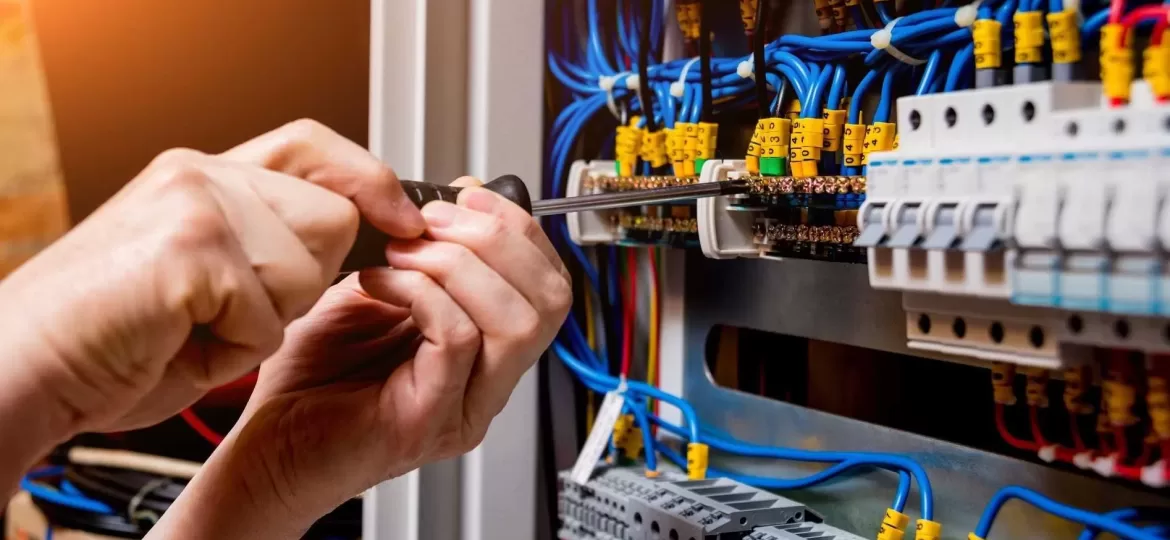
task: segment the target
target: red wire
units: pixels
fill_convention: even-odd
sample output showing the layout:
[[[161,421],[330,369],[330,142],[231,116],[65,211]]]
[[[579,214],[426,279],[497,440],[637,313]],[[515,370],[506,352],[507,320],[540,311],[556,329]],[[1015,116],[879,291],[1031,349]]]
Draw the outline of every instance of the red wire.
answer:
[[[1128,443],[1124,427],[1114,427],[1114,439],[1116,447],[1115,453],[1118,454],[1119,462],[1123,462],[1127,460],[1129,454]]]
[[[1166,6],[1162,5],[1148,5],[1136,8],[1125,16],[1121,23],[1124,29],[1120,36],[1120,45],[1124,47],[1128,46],[1128,38],[1134,27],[1141,21],[1149,18],[1160,17],[1164,22],[1170,12]],[[1153,43],[1159,44],[1161,39],[1161,32],[1156,32],[1152,37]]]
[[[1004,441],[1013,447],[1017,449],[1029,451],[1035,451],[1039,449],[1039,445],[1034,442],[1020,439],[1011,434],[1006,425],[1005,413],[1006,409],[1004,404],[996,403],[995,408],[995,419],[997,430]]]
[[[1112,0],[1111,2],[1109,20],[1110,23],[1117,23],[1121,22],[1125,6],[1125,0]]]
[[[634,324],[637,306],[637,263],[636,250],[631,248],[626,250],[627,254],[628,294],[623,312],[623,327],[624,325],[622,359],[620,372],[622,376],[629,377],[633,345]]]
[[[1149,465],[1152,459],[1154,444],[1147,442],[1143,442],[1143,448],[1138,458],[1136,459],[1135,464],[1142,467]]]
[[[1049,446],[1042,432],[1039,417],[1039,407],[1033,405],[1029,407],[1029,419],[1032,435],[1035,443],[1040,447]]]
[[[1081,434],[1077,415],[1073,413],[1069,413],[1069,425],[1071,436],[1073,440],[1075,449],[1079,452],[1083,452],[1086,448],[1084,441]]]
[[[181,419],[187,423],[192,429],[208,442],[214,446],[218,446],[223,440],[223,436],[216,432],[206,424],[189,408],[180,412]]]
[[[653,295],[658,304],[657,308],[655,311],[658,320],[649,322],[658,329],[658,346],[655,351],[656,358],[654,359],[657,367],[654,380],[652,382],[656,387],[660,386],[661,374],[662,369],[660,352],[661,348],[661,328],[659,325],[661,318],[661,300],[659,288],[659,273],[656,248],[649,248],[648,254],[650,277],[650,286],[657,292]],[[658,408],[659,403],[656,399],[654,402],[654,411],[656,415],[659,413]]]

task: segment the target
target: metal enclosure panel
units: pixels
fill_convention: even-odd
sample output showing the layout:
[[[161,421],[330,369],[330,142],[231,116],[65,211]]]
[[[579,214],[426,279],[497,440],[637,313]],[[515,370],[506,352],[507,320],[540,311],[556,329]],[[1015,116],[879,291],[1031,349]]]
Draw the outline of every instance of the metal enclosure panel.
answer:
[[[467,150],[468,172],[485,179],[504,174],[514,174],[524,179],[534,199],[540,196],[543,144],[542,104],[544,81],[543,27],[544,3],[539,0],[475,0],[470,3],[469,24],[470,50],[467,92],[469,100]],[[536,538],[537,480],[537,369],[530,369],[522,378],[503,411],[494,419],[482,445],[462,458],[462,539],[467,540],[506,540],[518,538]]]
[[[1054,496],[1066,503],[1097,511],[1142,504],[1159,504],[1163,499],[1108,480],[1078,475],[1042,465],[977,450],[715,386],[705,364],[705,344],[712,326],[726,324],[876,349],[920,355],[906,349],[900,294],[869,289],[864,266],[796,260],[770,261],[749,260],[713,261],[692,253],[687,257],[685,287],[667,293],[686,297],[683,355],[663,364],[683,380],[680,388],[667,388],[691,401],[704,424],[750,442],[788,447],[898,452],[915,458],[926,468],[935,492],[936,520],[944,524],[944,539],[962,539],[974,527],[985,504],[1000,487],[1016,483]],[[861,534],[876,527],[898,482],[895,474],[875,472],[821,487],[784,493],[824,514],[827,523]],[[1008,538],[1071,537],[1080,529],[1024,505],[1010,504],[1002,511],[991,536]],[[712,461],[722,467],[762,476],[797,477],[819,470],[821,466],[784,461],[712,456]],[[908,503],[908,513],[918,516],[917,488]]]
[[[402,178],[448,182],[466,173],[467,163],[462,148],[467,138],[467,86],[468,72],[467,5],[463,3],[441,3],[422,0],[371,0],[371,24],[369,146],[372,152],[392,167]],[[427,466],[371,489],[364,501],[363,538],[414,540],[455,540],[460,535],[460,459],[453,459]]]

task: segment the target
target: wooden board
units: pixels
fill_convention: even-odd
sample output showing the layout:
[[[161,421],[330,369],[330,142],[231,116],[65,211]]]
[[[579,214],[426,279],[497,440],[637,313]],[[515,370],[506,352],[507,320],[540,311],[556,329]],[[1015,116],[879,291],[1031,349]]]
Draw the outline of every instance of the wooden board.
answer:
[[[0,159],[0,277],[7,274],[62,234],[69,227],[64,184],[59,163],[45,81],[31,26],[27,0],[0,0],[0,82]]]

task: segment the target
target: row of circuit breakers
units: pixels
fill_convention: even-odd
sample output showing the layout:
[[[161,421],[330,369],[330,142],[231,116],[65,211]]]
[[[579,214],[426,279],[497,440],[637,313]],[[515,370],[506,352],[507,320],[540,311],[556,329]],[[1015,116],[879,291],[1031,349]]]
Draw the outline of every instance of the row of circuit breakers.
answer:
[[[872,154],[864,177],[814,179],[823,184],[865,193],[855,212],[856,237],[847,240],[868,266],[869,283],[875,288],[902,291],[910,347],[987,360],[1057,367],[1061,344],[1080,344],[1157,353],[1170,353],[1170,273],[1165,271],[1164,253],[1170,250],[1170,204],[1164,204],[1170,180],[1163,172],[1170,163],[1170,107],[1154,104],[1140,82],[1135,84],[1134,99],[1126,108],[1104,106],[1099,82],[1043,82],[902,98],[897,101],[898,150]],[[700,200],[695,208],[698,242],[707,256],[715,258],[763,258],[775,254],[760,224],[768,209],[753,208],[748,195]],[[613,216],[600,212],[570,216],[569,231],[579,244],[613,243],[624,237]],[[597,193],[614,172],[613,161],[576,162],[568,180],[570,196]],[[710,160],[703,166],[700,183],[740,179],[757,182],[741,160]],[[962,336],[922,322],[964,316]]]

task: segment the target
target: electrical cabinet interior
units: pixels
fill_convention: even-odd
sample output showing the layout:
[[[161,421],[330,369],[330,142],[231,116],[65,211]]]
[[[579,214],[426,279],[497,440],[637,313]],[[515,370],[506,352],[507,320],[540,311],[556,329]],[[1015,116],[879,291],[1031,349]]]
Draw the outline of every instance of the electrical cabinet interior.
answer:
[[[577,419],[592,432],[605,431],[607,462],[587,483],[560,476],[560,538],[688,538],[802,538],[903,538],[1041,538],[1092,537],[1102,529],[1122,538],[1164,538],[1170,453],[1170,280],[1165,252],[1170,243],[1167,162],[1170,149],[1170,56],[1165,7],[1139,2],[770,0],[582,1],[550,4],[547,61],[551,84],[545,178],[548,196],[576,196],[731,180],[748,182],[747,194],[571,215],[544,223],[579,279],[577,306],[551,351],[579,381]],[[759,500],[749,485],[804,506],[803,520],[724,530],[680,524],[709,514],[734,515],[720,505]],[[648,530],[627,509],[664,496],[672,527]],[[841,413],[842,394],[878,410],[918,399],[905,418]],[[681,494],[672,474],[725,487],[728,496]],[[1006,500],[1021,499],[1036,508],[995,518]],[[896,493],[892,504],[872,493],[883,486]],[[609,508],[589,498],[612,497],[620,508]],[[948,414],[964,426],[938,424]],[[851,367],[825,375],[826,365]],[[1045,512],[1064,521],[1038,521]]]

